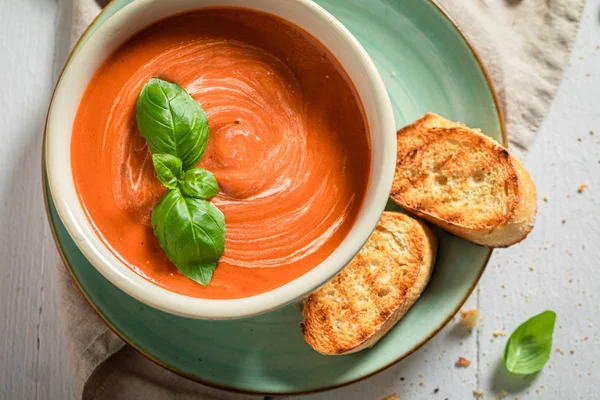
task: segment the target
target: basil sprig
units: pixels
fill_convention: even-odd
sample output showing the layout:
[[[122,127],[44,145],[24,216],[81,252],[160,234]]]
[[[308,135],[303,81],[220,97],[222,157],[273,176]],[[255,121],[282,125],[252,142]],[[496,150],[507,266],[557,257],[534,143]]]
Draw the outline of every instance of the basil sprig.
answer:
[[[210,282],[218,262],[224,251],[225,235],[225,223],[223,213],[208,200],[218,194],[219,188],[214,174],[204,169],[195,168],[206,150],[209,132],[208,118],[200,105],[179,85],[153,77],[143,88],[137,101],[136,116],[139,131],[148,144],[153,154],[152,160],[159,181],[169,189],[153,210],[151,220],[154,232],[167,256],[185,276],[205,286]]]
[[[505,347],[504,362],[507,369],[511,373],[527,375],[540,371],[550,358],[552,346],[552,338],[556,317],[555,311],[546,311],[533,317],[522,324],[516,329],[510,337]]]

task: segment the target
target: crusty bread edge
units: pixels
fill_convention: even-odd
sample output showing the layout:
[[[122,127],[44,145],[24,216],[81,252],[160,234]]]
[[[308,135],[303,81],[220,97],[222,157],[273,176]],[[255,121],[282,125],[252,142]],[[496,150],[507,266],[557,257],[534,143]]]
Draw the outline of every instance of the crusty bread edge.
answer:
[[[508,247],[520,242],[526,238],[532,230],[535,223],[537,211],[537,195],[535,186],[528,172],[522,165],[519,160],[512,156],[510,156],[513,165],[517,174],[518,180],[518,203],[510,219],[503,225],[482,236],[478,241],[481,245],[489,247]]]
[[[457,225],[408,206],[391,197],[394,202],[408,211],[455,235],[464,239],[483,246],[493,248],[499,248],[508,247],[518,243],[525,239],[532,230],[535,223],[537,211],[537,197],[535,185],[530,176],[518,159],[511,155],[499,144],[493,139],[485,135],[478,129],[471,128],[461,123],[452,121],[433,113],[428,112],[422,117],[397,131],[397,135],[401,135],[408,131],[423,128],[430,120],[438,123],[445,129],[456,127],[465,127],[474,134],[482,137],[488,141],[501,148],[509,154],[509,159],[515,170],[518,179],[515,207],[507,220],[501,225],[489,231]]]
[[[407,215],[412,220],[420,227],[424,236],[423,260],[421,262],[418,276],[407,297],[385,322],[377,332],[370,336],[363,342],[355,347],[344,352],[336,354],[325,354],[328,355],[342,355],[355,353],[374,345],[390,331],[409,310],[419,298],[429,282],[433,271],[437,253],[438,243],[437,238],[433,232],[426,224],[419,220]],[[399,212],[383,212],[390,214],[395,214]]]
[[[511,246],[520,242],[526,238],[533,228],[535,223],[537,211],[537,196],[535,186],[529,174],[515,157],[510,156],[511,163],[513,164],[518,179],[516,205],[508,220],[501,225],[488,231],[479,229],[469,228],[452,223],[410,207],[397,201],[393,197],[392,200],[408,211],[457,236],[476,244],[491,248],[503,248]]]

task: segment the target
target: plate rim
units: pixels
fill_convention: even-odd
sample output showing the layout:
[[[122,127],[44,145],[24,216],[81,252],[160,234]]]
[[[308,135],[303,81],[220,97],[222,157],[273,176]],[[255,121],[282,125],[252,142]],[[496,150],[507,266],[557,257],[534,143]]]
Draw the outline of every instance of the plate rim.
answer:
[[[274,396],[304,395],[326,391],[342,387],[365,380],[391,367],[414,353],[440,332],[459,311],[475,289],[488,264],[493,251],[489,249],[480,271],[470,287],[457,305],[440,324],[418,343],[394,360],[362,376],[339,383],[318,387],[313,389],[281,392],[258,391],[225,385],[200,378],[179,369],[151,355],[120,331],[87,296],[84,289],[76,278],[71,264],[64,253],[57,231],[49,200],[50,195],[47,178],[45,150],[46,146],[46,124],[43,135],[41,174],[42,178],[42,185],[46,214],[55,246],[59,254],[63,264],[75,286],[86,302],[107,327],[125,343],[150,361],[182,377],[209,387],[242,394]],[[496,89],[489,72],[476,50],[454,19],[437,0],[423,0],[433,6],[450,24],[466,45],[480,68],[488,85],[498,117],[503,146],[508,147],[508,138],[503,110]],[[111,0],[107,4],[84,31],[73,47],[62,68],[55,85],[61,80],[66,66],[91,30],[109,10],[116,6],[116,3],[124,0]],[[50,102],[51,105],[56,90],[55,86]]]

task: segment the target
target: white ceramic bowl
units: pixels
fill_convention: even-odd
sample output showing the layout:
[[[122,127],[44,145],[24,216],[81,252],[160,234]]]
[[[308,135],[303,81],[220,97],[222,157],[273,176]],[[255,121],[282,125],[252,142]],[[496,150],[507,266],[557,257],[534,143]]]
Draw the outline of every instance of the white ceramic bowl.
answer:
[[[375,227],[386,204],[394,173],[396,152],[395,128],[392,107],[382,80],[367,53],[347,29],[323,8],[308,0],[137,0],[116,13],[94,33],[72,57],[60,79],[50,106],[46,131],[46,161],[50,188],[59,216],[80,250],[101,274],[122,290],[142,302],[163,311],[187,317],[207,319],[229,319],[246,317],[273,310],[302,298],[326,282],[347,265],[364,244]],[[211,300],[194,298],[166,290],[144,279],[122,263],[97,236],[85,215],[77,195],[72,175],[70,159],[70,144],[74,119],[82,96],[92,76],[106,58],[133,35],[153,23],[166,17],[187,11],[216,6],[242,7],[270,13],[293,23],[313,35],[335,55],[354,83],[364,106],[370,130],[372,147],[372,166],[370,183],[362,209],[351,231],[335,251],[319,265],[304,275],[280,287],[265,293],[247,298],[227,300]]]

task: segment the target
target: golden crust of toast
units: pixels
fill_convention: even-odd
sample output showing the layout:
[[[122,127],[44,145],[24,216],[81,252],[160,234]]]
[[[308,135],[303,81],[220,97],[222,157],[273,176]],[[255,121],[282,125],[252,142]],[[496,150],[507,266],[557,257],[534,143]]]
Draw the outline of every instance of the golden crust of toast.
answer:
[[[405,209],[464,239],[489,247],[507,247],[524,239],[533,227],[537,210],[536,191],[530,176],[518,160],[509,154],[507,150],[478,130],[445,119],[435,114],[428,113],[420,119],[397,132],[398,147],[395,176],[391,192],[392,200]]]
[[[306,299],[303,311],[304,319],[302,326],[303,335],[308,344],[320,353],[327,355],[339,355],[353,353],[373,345],[390,330],[417,300],[429,281],[435,260],[437,249],[437,240],[431,231],[425,224],[402,213],[394,212],[384,212],[375,230],[363,248],[347,267],[342,270],[334,279],[312,294]]]

